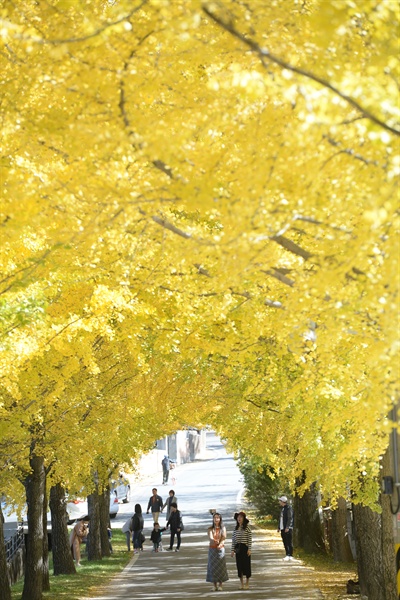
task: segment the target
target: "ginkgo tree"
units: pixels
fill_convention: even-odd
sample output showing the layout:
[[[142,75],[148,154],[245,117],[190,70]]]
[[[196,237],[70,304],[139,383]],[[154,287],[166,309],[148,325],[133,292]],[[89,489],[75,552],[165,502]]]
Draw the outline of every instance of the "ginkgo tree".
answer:
[[[35,449],[53,468],[53,478],[72,477],[70,459],[63,460],[63,449],[79,454],[83,444],[76,431],[84,429],[86,447],[102,449],[109,460],[116,447],[106,435],[112,425],[124,460],[132,452],[130,422],[139,428],[138,453],[157,435],[170,433],[184,423],[214,424],[232,447],[284,470],[292,485],[301,475],[305,488],[316,481],[327,498],[346,494],[350,486],[356,500],[376,508],[379,460],[388,445],[389,411],[397,399],[398,323],[398,175],[399,171],[398,40],[399,7],[393,1],[297,0],[254,1],[147,0],[19,2],[4,1],[1,14],[3,88],[0,318],[2,326],[0,365],[2,462],[6,467],[3,486],[9,490],[15,469],[29,470],[29,442],[33,424],[47,434]],[[161,402],[166,419],[156,419]]]

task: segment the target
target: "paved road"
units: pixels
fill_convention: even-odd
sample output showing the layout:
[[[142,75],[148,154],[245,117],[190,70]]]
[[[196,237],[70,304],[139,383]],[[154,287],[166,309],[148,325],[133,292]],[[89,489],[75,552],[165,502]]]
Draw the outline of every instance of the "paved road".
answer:
[[[185,526],[180,552],[152,553],[149,538],[152,527],[151,515],[145,515],[145,529],[146,539],[144,552],[139,555],[135,555],[127,567],[95,600],[187,600],[219,596],[229,598],[233,597],[256,600],[306,600],[323,599],[323,594],[313,586],[313,571],[303,566],[301,562],[283,563],[283,545],[271,542],[271,536],[279,535],[253,530],[252,576],[249,590],[240,590],[234,559],[227,553],[229,580],[225,583],[223,592],[214,592],[211,584],[205,581],[208,549],[206,530],[211,523],[209,509],[214,508],[221,512],[230,538],[234,526],[233,513],[245,507],[242,496],[243,486],[240,473],[232,457],[227,455],[219,439],[210,433],[208,437],[208,459],[177,467],[170,475],[177,478],[166,486],[159,485],[160,476],[149,477],[133,488],[131,503],[121,506],[117,519],[113,520],[112,527],[121,527],[127,516],[131,515],[135,503],[139,502],[145,512],[152,487],[156,486],[163,500],[171,487],[175,489]],[[164,549],[169,539],[169,534],[164,532]],[[159,521],[164,524],[166,518],[162,514]]]

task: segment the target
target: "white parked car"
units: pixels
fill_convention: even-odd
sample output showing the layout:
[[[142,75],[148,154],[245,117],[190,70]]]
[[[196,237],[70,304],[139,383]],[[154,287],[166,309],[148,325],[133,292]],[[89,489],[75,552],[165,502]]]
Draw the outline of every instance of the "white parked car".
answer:
[[[87,515],[88,515],[88,507],[87,498],[78,498],[78,497],[67,502],[68,525],[79,519]],[[110,497],[109,514],[110,518],[115,518],[119,510],[118,497],[113,489],[110,493]]]
[[[128,479],[122,474],[120,474],[118,480],[111,480],[111,489],[116,493],[118,500],[124,503],[128,503],[130,500],[130,484]]]

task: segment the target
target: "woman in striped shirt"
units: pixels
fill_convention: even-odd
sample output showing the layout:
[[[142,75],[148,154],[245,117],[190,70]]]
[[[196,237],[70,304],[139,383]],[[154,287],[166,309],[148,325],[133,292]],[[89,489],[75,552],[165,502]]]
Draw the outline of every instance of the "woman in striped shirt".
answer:
[[[236,561],[238,576],[241,584],[240,589],[249,589],[249,580],[251,576],[251,558],[252,534],[246,514],[242,511],[236,515],[237,524],[233,532],[232,539],[231,556],[236,556]],[[243,577],[246,577],[246,581],[244,585]]]

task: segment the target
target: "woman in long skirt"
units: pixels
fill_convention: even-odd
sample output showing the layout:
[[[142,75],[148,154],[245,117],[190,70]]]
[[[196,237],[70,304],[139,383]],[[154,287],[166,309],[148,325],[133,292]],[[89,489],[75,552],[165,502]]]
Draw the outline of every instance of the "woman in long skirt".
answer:
[[[244,512],[239,512],[236,516],[237,524],[233,532],[231,551],[231,556],[236,556],[236,563],[238,575],[240,582],[240,589],[249,589],[249,580],[251,576],[251,557],[252,537],[252,533],[249,526],[249,522]],[[246,582],[244,583],[243,578],[246,577]]]
[[[214,591],[222,590],[222,583],[229,579],[226,564],[224,543],[226,538],[226,529],[223,524],[221,515],[218,513],[213,514],[213,523],[207,530],[209,541],[209,546],[207,572],[206,581],[214,584]]]

